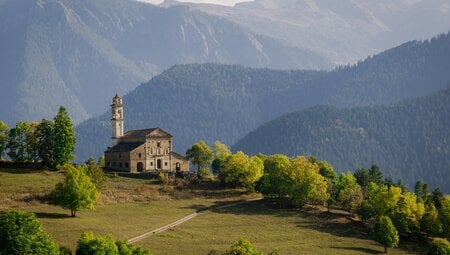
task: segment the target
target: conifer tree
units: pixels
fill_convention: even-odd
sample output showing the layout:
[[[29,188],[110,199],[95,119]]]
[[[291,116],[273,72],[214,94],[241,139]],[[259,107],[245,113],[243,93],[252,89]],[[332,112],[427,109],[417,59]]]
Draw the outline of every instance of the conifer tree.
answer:
[[[54,128],[53,141],[54,159],[54,163],[56,167],[68,162],[74,157],[73,153],[75,149],[75,143],[76,141],[74,128],[71,120],[65,108],[62,105],[54,119]]]

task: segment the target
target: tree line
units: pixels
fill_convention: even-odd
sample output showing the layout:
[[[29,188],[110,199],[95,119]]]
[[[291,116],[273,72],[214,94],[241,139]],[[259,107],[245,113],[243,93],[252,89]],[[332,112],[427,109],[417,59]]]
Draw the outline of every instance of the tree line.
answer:
[[[14,128],[9,128],[4,122],[0,121],[0,161],[6,155],[12,160],[16,162],[41,162],[48,167],[54,169],[68,162],[72,159],[76,140],[74,128],[71,120],[65,108],[62,105],[53,120],[48,120],[44,119],[40,122],[33,122],[29,123],[24,121],[19,121]]]
[[[258,154],[251,157],[240,151],[233,154],[226,145],[217,140],[214,144],[212,149],[203,141],[199,141],[187,150],[186,154],[199,169],[198,174],[200,178],[208,178],[215,173],[223,184],[229,187],[237,187],[252,191],[260,192],[265,198],[286,206],[302,207],[306,205],[318,205],[347,210],[372,227],[374,240],[379,242],[387,249],[398,245],[399,237],[421,238],[425,237],[434,238],[430,250],[433,251],[435,245],[439,245],[450,248],[448,241],[450,237],[450,197],[445,195],[437,188],[430,192],[428,185],[421,181],[417,181],[413,191],[408,190],[401,179],[395,181],[390,177],[385,178],[379,167],[373,164],[370,168],[359,168],[352,172],[337,173],[331,164],[325,161],[321,161],[311,156],[302,156],[290,157],[281,154],[271,155]]]

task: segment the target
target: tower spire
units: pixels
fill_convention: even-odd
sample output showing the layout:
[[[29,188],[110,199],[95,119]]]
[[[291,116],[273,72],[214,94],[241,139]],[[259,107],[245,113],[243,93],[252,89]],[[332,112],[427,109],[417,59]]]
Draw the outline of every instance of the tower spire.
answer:
[[[112,121],[112,144],[113,146],[117,145],[124,132],[124,114],[123,109],[122,98],[116,93],[117,94],[113,97],[113,101],[111,106],[112,114],[111,123]]]

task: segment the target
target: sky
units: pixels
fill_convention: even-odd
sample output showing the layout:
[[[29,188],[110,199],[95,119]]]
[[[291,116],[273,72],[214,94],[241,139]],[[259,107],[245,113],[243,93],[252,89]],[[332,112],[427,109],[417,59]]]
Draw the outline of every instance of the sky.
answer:
[[[232,6],[237,3],[242,2],[251,1],[253,0],[178,0],[176,1],[183,2],[204,3],[210,3],[224,5],[228,6]],[[147,2],[155,4],[157,4],[161,3],[165,0],[139,0],[137,1]]]

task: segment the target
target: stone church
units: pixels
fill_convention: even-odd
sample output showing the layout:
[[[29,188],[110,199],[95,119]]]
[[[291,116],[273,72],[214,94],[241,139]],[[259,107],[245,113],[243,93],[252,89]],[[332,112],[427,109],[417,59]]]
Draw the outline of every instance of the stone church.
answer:
[[[173,145],[172,140],[173,136],[160,128],[153,128],[137,130],[130,130],[124,133],[124,116],[122,98],[116,94],[111,105],[112,111],[112,147],[108,147],[105,153],[105,165],[108,170],[113,171],[118,171],[136,173],[146,171],[189,171],[189,161],[183,156],[172,151]]]

